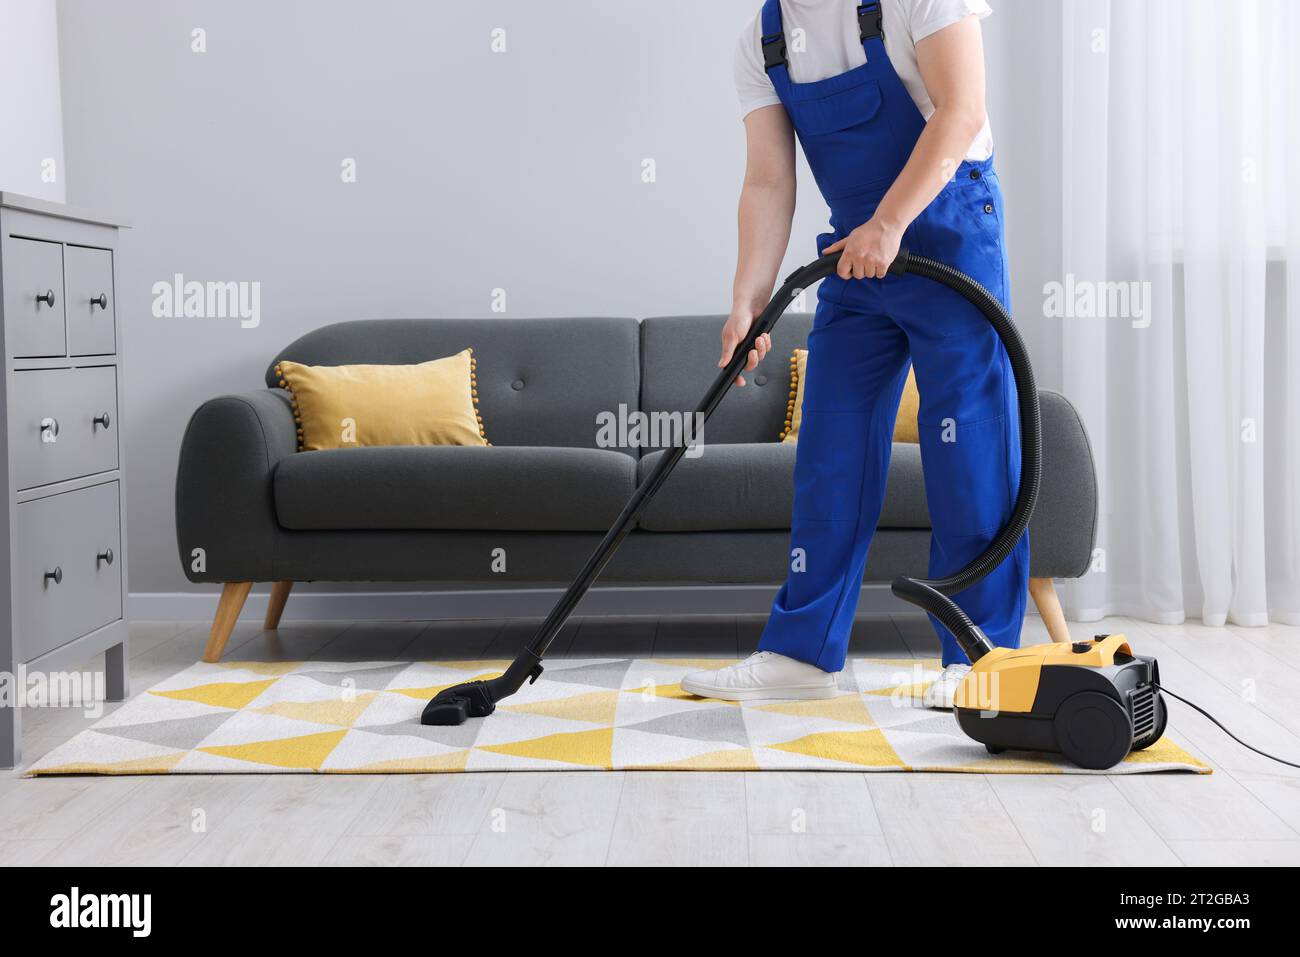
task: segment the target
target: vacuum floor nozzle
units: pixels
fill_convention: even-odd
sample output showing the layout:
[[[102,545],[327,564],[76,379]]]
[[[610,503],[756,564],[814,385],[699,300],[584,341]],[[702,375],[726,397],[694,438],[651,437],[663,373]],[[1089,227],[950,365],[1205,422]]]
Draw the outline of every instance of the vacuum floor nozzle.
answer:
[[[520,653],[503,674],[493,678],[470,681],[445,688],[429,701],[421,714],[421,725],[444,726],[463,724],[468,718],[479,718],[491,715],[497,702],[515,693],[526,682],[534,682],[544,672],[540,657],[527,650]]]
[[[480,680],[460,684],[444,689],[426,704],[421,716],[421,724],[429,726],[451,726],[463,724],[469,717],[486,717],[495,711],[495,700],[486,682]]]

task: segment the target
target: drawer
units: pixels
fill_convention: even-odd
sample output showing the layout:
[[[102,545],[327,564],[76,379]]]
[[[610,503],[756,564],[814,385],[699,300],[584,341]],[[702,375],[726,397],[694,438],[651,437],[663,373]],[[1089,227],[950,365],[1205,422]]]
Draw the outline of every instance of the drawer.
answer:
[[[39,357],[66,355],[63,265],[63,246],[56,242],[8,237],[4,240],[3,257],[4,311],[11,356],[17,357]]]
[[[10,451],[19,490],[114,469],[118,467],[116,373],[114,366],[74,369],[18,370],[11,373]]]
[[[68,245],[64,251],[66,302],[65,306],[68,354],[72,356],[104,355],[115,353],[115,317],[113,271],[113,252],[107,249]]]
[[[26,662],[122,617],[119,505],[119,484],[115,481],[16,505],[16,562],[13,572],[17,618],[16,648],[19,662]]]

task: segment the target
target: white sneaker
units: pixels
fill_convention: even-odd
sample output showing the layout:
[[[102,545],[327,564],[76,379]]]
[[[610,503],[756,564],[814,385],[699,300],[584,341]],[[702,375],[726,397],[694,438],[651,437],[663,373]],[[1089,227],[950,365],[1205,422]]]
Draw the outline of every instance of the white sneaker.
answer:
[[[760,651],[741,662],[717,670],[695,672],[682,679],[681,686],[684,691],[698,696],[731,701],[779,699],[793,700],[830,698],[838,694],[835,676],[816,667],[773,652]]]
[[[949,710],[953,709],[956,690],[966,676],[971,670],[971,665],[962,663],[955,663],[947,666],[940,675],[926,690],[923,701],[925,707],[934,709]]]

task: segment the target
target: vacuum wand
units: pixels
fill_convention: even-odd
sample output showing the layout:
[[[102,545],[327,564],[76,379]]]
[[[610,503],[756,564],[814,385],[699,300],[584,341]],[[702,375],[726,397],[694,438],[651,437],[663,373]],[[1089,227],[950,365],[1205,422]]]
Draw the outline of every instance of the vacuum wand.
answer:
[[[1019,495],[1008,524],[984,553],[951,577],[932,581],[901,577],[892,584],[894,594],[934,614],[954,635],[973,661],[993,646],[949,596],[979,580],[1003,560],[1025,530],[1039,483],[1038,403],[1032,375],[1020,336],[999,302],[974,280],[940,263],[901,250],[889,268],[889,274],[916,273],[943,283],[974,303],[989,318],[1009,352],[1019,390],[1024,454]],[[424,725],[452,725],[493,713],[496,703],[539,676],[547,649],[686,451],[686,444],[680,443],[668,449],[652,472],[638,486],[617,519],[527,645],[500,677],[455,685],[440,691],[425,708],[421,720]],[[696,422],[706,422],[741,373],[759,338],[771,331],[798,293],[834,272],[841,256],[839,252],[821,257],[790,274],[764,308],[695,411]]]

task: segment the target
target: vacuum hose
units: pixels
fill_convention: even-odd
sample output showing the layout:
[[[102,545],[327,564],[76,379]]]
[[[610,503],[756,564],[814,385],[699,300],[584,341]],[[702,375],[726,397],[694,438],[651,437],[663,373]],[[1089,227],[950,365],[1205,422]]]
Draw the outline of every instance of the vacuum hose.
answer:
[[[1016,326],[999,300],[977,281],[946,264],[901,250],[888,270],[893,275],[914,274],[945,285],[976,307],[989,321],[1008,355],[1017,390],[1021,444],[1021,467],[1018,493],[1008,520],[984,550],[954,574],[931,580],[899,575],[890,586],[894,595],[932,614],[954,637],[973,663],[994,647],[985,634],[950,597],[972,586],[993,571],[1008,557],[1028,528],[1041,483],[1041,415],[1033,370],[1023,341]],[[794,273],[787,282],[797,279],[801,287],[833,273],[841,254],[827,256]],[[787,290],[783,287],[777,299]]]
[[[894,579],[891,589],[895,595],[929,612],[951,632],[973,663],[994,647],[988,637],[949,596],[965,590],[997,568],[1010,554],[1028,528],[1043,476],[1043,421],[1039,407],[1039,391],[1021,334],[997,297],[964,273],[927,257],[909,255],[904,249],[889,268],[893,274],[911,273],[945,285],[982,312],[1004,347],[1012,369],[1021,417],[1021,484],[1009,518],[984,550],[959,570],[941,579],[913,579],[904,575]]]

